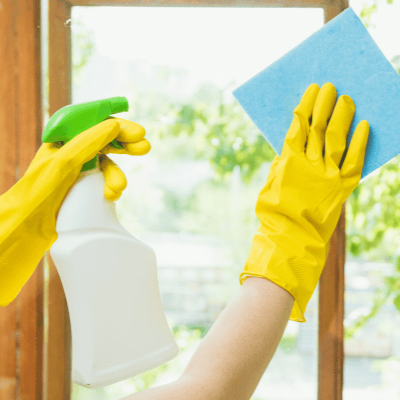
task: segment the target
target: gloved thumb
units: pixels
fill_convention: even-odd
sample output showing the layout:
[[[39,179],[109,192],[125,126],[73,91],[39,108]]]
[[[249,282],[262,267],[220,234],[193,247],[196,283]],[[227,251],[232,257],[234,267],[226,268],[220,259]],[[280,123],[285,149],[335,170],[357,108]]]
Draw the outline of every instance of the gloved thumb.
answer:
[[[114,119],[107,119],[81,133],[67,143],[55,153],[55,157],[67,161],[69,166],[73,168],[79,165],[82,165],[95,157],[97,153],[118,136],[120,129],[119,123]]]

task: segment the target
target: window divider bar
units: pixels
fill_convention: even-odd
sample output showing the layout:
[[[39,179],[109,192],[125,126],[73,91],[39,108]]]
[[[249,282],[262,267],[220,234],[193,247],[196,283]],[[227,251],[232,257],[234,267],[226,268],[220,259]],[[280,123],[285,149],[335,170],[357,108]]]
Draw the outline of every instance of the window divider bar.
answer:
[[[318,345],[318,400],[342,400],[343,384],[344,354],[344,291],[345,287],[344,280],[345,246],[345,204],[344,202],[338,224],[330,240],[331,248],[320,280],[319,289]]]
[[[70,321],[66,299],[60,277],[48,250],[44,256],[48,268],[49,276],[47,290],[48,297],[47,302],[47,312],[48,320],[46,350],[47,357],[44,382],[45,400],[70,400],[72,384],[71,375],[72,361],[71,346],[72,342]],[[71,24],[71,17],[72,5],[68,1],[60,0],[48,0],[48,17],[49,35],[48,39],[49,81],[49,117],[62,107],[72,103],[72,82],[71,75],[72,71]]]

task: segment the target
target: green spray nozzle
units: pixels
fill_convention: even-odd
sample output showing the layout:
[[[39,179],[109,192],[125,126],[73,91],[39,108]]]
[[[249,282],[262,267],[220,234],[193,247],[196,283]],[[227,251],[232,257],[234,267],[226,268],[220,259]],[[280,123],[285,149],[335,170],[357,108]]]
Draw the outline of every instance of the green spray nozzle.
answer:
[[[47,143],[62,142],[63,145],[81,133],[90,128],[103,121],[112,114],[128,111],[129,107],[128,100],[124,97],[114,97],[106,99],[77,104],[73,104],[63,107],[53,114],[46,125],[42,135],[42,139],[43,143]],[[93,159],[83,164],[81,171],[90,170],[96,168],[98,160],[97,154]],[[115,148],[122,149],[124,148],[118,141],[114,140],[109,144]]]

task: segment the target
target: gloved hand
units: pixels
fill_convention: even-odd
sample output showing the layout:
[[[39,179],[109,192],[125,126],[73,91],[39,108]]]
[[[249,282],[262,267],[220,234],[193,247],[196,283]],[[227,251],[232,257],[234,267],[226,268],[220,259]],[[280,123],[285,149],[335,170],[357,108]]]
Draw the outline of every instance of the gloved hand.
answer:
[[[106,154],[112,153],[117,154],[140,155],[145,155],[150,151],[151,147],[149,142],[144,138],[145,134],[144,128],[140,125],[134,122],[127,120],[110,116],[106,119],[112,119],[118,122],[120,126],[120,131],[116,139],[122,143],[124,149],[117,149],[108,144],[100,151],[99,158],[100,168],[103,172],[105,180],[105,187],[104,194],[107,199],[111,201],[117,200],[121,195],[127,184],[126,178],[124,174],[118,167]]]
[[[361,121],[356,128],[342,166],[341,160],[346,147],[346,138],[356,109],[351,98],[346,95],[340,96],[335,107],[337,93],[332,83],[327,83],[320,88],[315,84],[310,85],[304,94],[299,105],[294,109],[294,118],[286,136],[281,157],[276,156],[273,161],[266,184],[260,193],[256,205],[256,214],[262,224],[253,239],[250,251],[243,272],[239,275],[241,285],[248,276],[255,276],[267,278],[291,293],[295,300],[289,319],[294,321],[305,322],[304,312],[317,284],[326,261],[329,241],[338,222],[343,204],[360,181],[369,131],[368,121]]]
[[[83,164],[91,159],[99,152],[100,167],[105,177],[105,197],[111,201],[118,199],[127,184],[124,174],[106,154],[112,152],[121,154],[140,155],[146,154],[150,149],[150,143],[144,138],[145,134],[144,128],[133,122],[119,118],[111,117],[83,132],[60,148],[57,144],[43,143],[22,178],[12,187],[0,197],[0,306],[6,306],[17,296],[23,286],[32,274],[44,253],[50,248],[57,238],[56,228],[56,218],[63,199],[79,175]],[[114,139],[119,140],[125,149],[115,149],[107,144]]]

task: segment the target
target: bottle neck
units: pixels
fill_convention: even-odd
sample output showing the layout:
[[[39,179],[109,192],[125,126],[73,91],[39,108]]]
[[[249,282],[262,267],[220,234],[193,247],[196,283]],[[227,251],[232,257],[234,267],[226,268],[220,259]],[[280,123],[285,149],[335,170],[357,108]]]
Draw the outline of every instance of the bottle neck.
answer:
[[[102,171],[101,171],[98,163],[97,162],[96,168],[84,171],[81,171],[78,177],[74,183],[74,186],[78,184],[78,182],[82,181],[82,180],[91,175],[102,173]]]
[[[60,208],[57,218],[56,230],[58,233],[91,229],[92,230],[112,230],[127,234],[126,230],[119,222],[116,214],[115,203],[110,201],[104,197],[104,188],[105,182],[103,174],[99,168],[94,169],[81,172],[74,184],[67,194]]]

